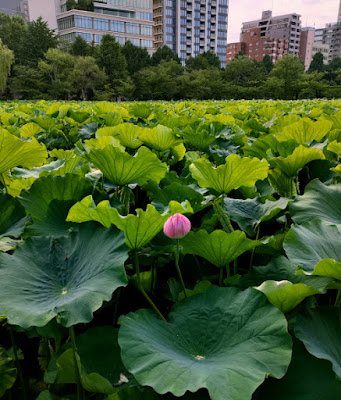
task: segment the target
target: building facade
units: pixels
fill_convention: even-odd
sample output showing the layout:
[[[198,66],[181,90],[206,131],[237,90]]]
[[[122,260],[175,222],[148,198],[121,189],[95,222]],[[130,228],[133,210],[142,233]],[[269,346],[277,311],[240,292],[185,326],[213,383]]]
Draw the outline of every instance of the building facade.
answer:
[[[299,58],[303,61],[305,68],[307,71],[311,63],[313,55],[313,47],[315,39],[315,29],[311,27],[306,27],[301,29],[301,38],[300,47]]]
[[[156,49],[166,45],[176,52],[183,63],[190,57],[194,57],[206,51],[211,51],[218,55],[222,66],[225,66],[226,58],[227,30],[229,0],[153,0],[154,24],[154,45]]]
[[[329,56],[330,48],[328,44],[324,44],[319,42],[314,42],[313,45],[312,52],[312,56],[313,58],[315,54],[320,53],[323,55],[323,62],[326,66],[329,62]]]
[[[18,15],[22,17],[27,20],[29,20],[28,5],[28,0],[0,0],[0,13],[8,14],[9,16]]]
[[[265,55],[269,55],[271,58],[273,63],[276,63],[286,52],[287,44],[287,40],[283,39],[273,38],[266,38],[261,36],[261,28],[252,28],[241,34],[241,42],[237,43],[232,43],[227,45],[227,56],[226,60],[227,64],[231,62],[235,56],[241,52],[250,58],[254,59],[258,61],[262,61]]]
[[[341,22],[331,24],[327,24],[324,28],[315,30],[315,38],[314,47],[321,45],[327,45],[323,48],[326,49],[328,45],[329,50],[327,60],[328,63],[337,57],[341,57]]]
[[[87,42],[92,43],[99,44],[103,35],[108,34],[112,35],[122,45],[128,40],[137,46],[145,48],[150,52],[153,52],[153,17],[152,0],[108,0],[94,1],[94,12],[73,9],[67,11],[66,0],[44,0],[44,6],[41,6],[41,0],[29,0],[30,19],[34,20],[41,16],[44,20],[48,21],[49,27],[56,30],[62,39],[68,41],[72,41],[78,36],[83,37]]]
[[[254,21],[244,22],[242,26],[241,39],[249,30],[256,28],[260,28],[260,37],[266,39],[278,39],[285,40],[286,42],[285,54],[299,55],[301,32],[301,26],[300,15],[296,14],[296,13],[278,16],[273,16],[271,11],[270,10],[262,12],[262,18]]]

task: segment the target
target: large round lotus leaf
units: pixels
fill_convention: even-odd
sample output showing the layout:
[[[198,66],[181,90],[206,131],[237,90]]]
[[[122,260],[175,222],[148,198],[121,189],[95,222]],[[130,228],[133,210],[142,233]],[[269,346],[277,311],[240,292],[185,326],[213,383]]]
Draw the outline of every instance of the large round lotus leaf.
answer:
[[[7,316],[9,323],[27,328],[31,326],[44,326],[57,315],[60,323],[67,327],[81,322],[85,323],[91,321],[93,312],[99,308],[104,300],[110,300],[113,292],[119,287],[127,284],[124,263],[128,256],[128,252],[124,243],[125,239],[123,233],[117,230],[100,228],[92,224],[86,224],[79,227],[79,232],[73,232],[66,236],[58,238],[50,237],[31,237],[19,246],[13,255],[5,254],[0,254],[0,306],[1,314]]]
[[[336,226],[330,225],[325,225],[322,220],[315,219],[300,225],[296,225],[291,228],[286,236],[283,246],[290,261],[303,269],[307,272],[313,273],[315,265],[322,261],[320,260],[331,259],[341,263],[341,234]]]
[[[328,360],[332,362],[334,372],[341,378],[341,334],[340,309],[333,307],[319,307],[308,311],[309,312],[298,317],[295,326],[295,336],[302,340],[307,350],[313,355],[318,358]]]
[[[289,205],[290,213],[295,223],[300,224],[313,218],[319,218],[330,224],[341,225],[341,185],[332,185],[328,186],[316,179],[310,182],[306,187],[304,195],[296,197],[295,202]]]
[[[293,344],[293,357],[287,373],[280,381],[269,378],[264,383],[257,391],[254,396],[254,400],[335,400],[341,398],[341,381],[338,380],[332,370],[331,365],[328,361],[317,359],[308,353],[301,342],[296,339]]]
[[[209,291],[189,298],[175,305],[169,316],[169,323],[162,322],[154,313],[143,309],[122,318],[122,325],[119,332],[119,342],[122,360],[126,367],[135,377],[140,384],[151,387],[159,394],[170,392],[176,396],[181,396],[187,391],[195,392],[201,388],[207,388],[212,400],[244,400],[251,399],[252,393],[264,380],[266,375],[271,374],[277,378],[283,377],[291,360],[291,339],[287,331],[287,323],[283,314],[269,303],[263,294],[251,288],[241,292],[234,288],[224,288],[212,287]]]

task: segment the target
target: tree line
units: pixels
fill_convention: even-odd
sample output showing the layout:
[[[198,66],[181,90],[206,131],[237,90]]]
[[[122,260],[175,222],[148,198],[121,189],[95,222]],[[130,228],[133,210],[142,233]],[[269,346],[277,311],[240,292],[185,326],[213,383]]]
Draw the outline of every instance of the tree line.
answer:
[[[129,100],[230,99],[245,99],[270,98],[275,99],[328,98],[341,97],[341,58],[334,59],[327,67],[323,63],[323,56],[319,53],[315,55],[308,71],[304,72],[304,66],[298,58],[287,54],[274,66],[270,57],[266,55],[260,63],[240,54],[224,68],[220,68],[220,60],[215,54],[209,51],[187,60],[185,66],[181,65],[180,59],[172,50],[165,46],[150,55],[146,49],[140,48],[128,41],[122,46],[110,35],[104,35],[99,45],[89,44],[79,35],[73,43],[62,41],[47,25],[42,19],[27,23],[20,17],[0,14],[0,99],[7,100],[13,99],[102,100],[114,100],[121,98]]]

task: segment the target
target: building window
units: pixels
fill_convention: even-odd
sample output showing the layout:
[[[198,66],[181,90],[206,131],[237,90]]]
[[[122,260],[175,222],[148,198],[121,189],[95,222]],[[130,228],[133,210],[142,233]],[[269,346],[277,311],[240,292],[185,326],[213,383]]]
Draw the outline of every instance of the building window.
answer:
[[[148,40],[142,39],[141,42],[141,47],[148,48],[153,48],[153,42],[152,40]]]
[[[116,32],[125,32],[125,26],[124,22],[120,21],[111,21],[111,31]]]
[[[139,24],[131,23],[126,23],[126,33],[136,34],[140,34]]]
[[[109,31],[109,20],[104,19],[100,19],[96,18],[94,20],[94,29],[99,30],[105,31]]]
[[[153,27],[149,25],[141,25],[141,35],[149,36],[153,36]]]
[[[75,26],[78,27],[90,29],[92,29],[92,18],[88,17],[77,16],[77,15],[73,18],[75,18]]]
[[[93,39],[93,38],[92,34],[88,33],[80,32],[76,32],[76,36],[80,36],[84,39],[89,43],[91,43]]]

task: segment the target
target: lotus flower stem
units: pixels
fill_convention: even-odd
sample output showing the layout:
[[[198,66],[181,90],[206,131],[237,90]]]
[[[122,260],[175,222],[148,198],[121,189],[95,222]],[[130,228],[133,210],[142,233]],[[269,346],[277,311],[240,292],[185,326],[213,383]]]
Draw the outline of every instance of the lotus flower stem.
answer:
[[[17,368],[20,382],[22,387],[23,397],[24,400],[27,400],[27,396],[26,392],[25,383],[23,376],[21,367],[18,356],[16,343],[15,343],[12,327],[9,327],[9,329],[10,337],[14,355]]]
[[[84,395],[82,386],[81,381],[81,377],[77,359],[77,350],[75,338],[75,333],[74,328],[72,325],[69,329],[69,331],[71,339],[72,346],[74,358],[75,369],[77,381],[77,400],[82,400],[84,399]]]
[[[138,259],[138,255],[136,250],[135,255],[135,264],[137,279],[139,290],[140,290],[142,294],[151,306],[161,319],[165,322],[167,322],[167,321],[155,304],[148,295],[145,291],[142,285],[141,281],[139,264]]]
[[[337,307],[341,306],[341,289],[339,289],[337,295],[335,302],[335,306]]]
[[[178,274],[183,290],[185,298],[187,298],[187,295],[185,286],[181,271],[179,265],[179,252],[180,254],[179,247],[179,239],[177,239],[177,242],[175,254],[175,264]]]

